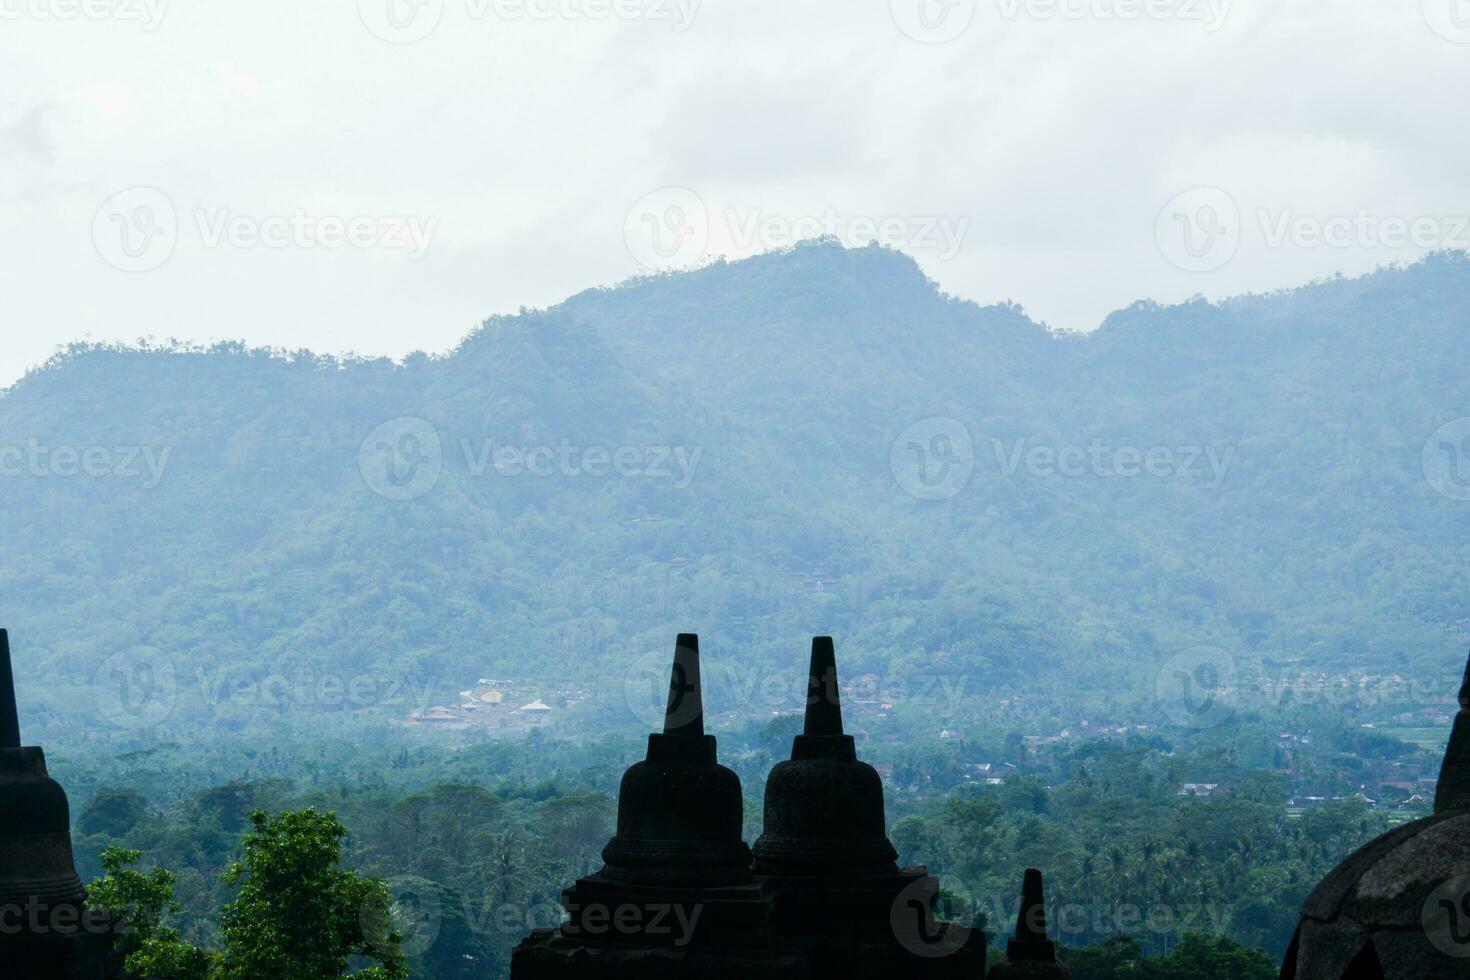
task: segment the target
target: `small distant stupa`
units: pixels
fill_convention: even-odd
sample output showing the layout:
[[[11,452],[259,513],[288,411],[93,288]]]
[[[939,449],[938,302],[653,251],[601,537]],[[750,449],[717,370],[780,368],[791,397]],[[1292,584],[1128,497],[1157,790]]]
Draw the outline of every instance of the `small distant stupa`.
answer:
[[[85,891],[74,866],[67,797],[61,787],[48,776],[42,748],[21,745],[8,635],[0,629],[0,922],[0,975],[17,980],[111,980],[122,975],[122,954],[113,948],[117,921],[110,916],[85,909]]]
[[[1042,873],[1037,869],[1029,869],[1024,873],[1022,896],[1014,936],[1008,943],[1006,960],[991,970],[991,980],[1071,980],[1072,974],[1057,958],[1055,944],[1048,936],[1046,908]]]

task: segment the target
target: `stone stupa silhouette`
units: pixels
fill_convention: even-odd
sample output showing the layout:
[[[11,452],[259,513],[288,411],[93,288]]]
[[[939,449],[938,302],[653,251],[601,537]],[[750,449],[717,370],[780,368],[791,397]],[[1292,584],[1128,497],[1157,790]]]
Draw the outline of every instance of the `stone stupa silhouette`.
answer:
[[[1304,902],[1300,921],[1282,966],[1281,980],[1448,980],[1470,978],[1470,669],[1468,665],[1458,698],[1459,705],[1439,777],[1433,815],[1399,826],[1361,848],[1329,873]]]
[[[886,832],[881,781],[873,768],[857,760],[853,738],[843,732],[833,644],[827,636],[813,640],[804,728],[794,741],[790,760],[776,765],[766,784],[765,829],[752,851],[740,840],[744,804],[737,775],[716,763],[715,738],[704,733],[697,636],[682,634],[677,643],[663,734],[650,735],[647,758],[626,771],[620,788],[618,830],[603,852],[605,868],[567,888],[564,896],[569,918],[560,928],[535,930],[512,953],[512,980],[704,980],[938,980],[984,978],[987,949],[983,932],[935,921],[931,909],[939,884],[921,868],[900,869]],[[674,909],[660,921],[692,924],[671,932],[653,930],[654,914],[664,906]]]
[[[7,631],[0,629],[0,925],[0,976],[19,980],[110,980],[122,975],[122,954],[113,947],[118,921],[110,915],[86,909],[86,893],[75,869],[70,831],[69,806],[65,791],[49,776],[42,748],[22,745]]]

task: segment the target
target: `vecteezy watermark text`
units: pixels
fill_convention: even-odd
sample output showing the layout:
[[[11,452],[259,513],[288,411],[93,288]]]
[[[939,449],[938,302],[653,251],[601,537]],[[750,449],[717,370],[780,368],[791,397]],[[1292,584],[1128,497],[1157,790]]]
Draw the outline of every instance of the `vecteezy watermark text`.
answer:
[[[675,33],[683,33],[692,26],[701,0],[460,0],[450,3],[445,0],[358,0],[359,17],[366,28],[381,40],[398,45],[422,41],[438,29],[448,8],[454,17],[476,22],[493,20],[502,23],[565,21],[603,22],[608,21],[639,21],[668,24]]]
[[[48,902],[32,894],[24,904],[12,903],[0,904],[0,935],[12,936],[24,933],[33,936],[51,935],[58,936],[121,934],[127,930],[127,920],[100,909],[82,908],[72,903]]]
[[[125,272],[147,272],[161,267],[173,255],[182,233],[191,230],[199,245],[206,249],[380,250],[401,252],[413,261],[427,253],[438,227],[438,217],[401,214],[325,214],[299,207],[278,213],[251,213],[226,207],[196,207],[186,213],[191,221],[183,221],[169,196],[153,187],[132,187],[111,196],[94,215],[91,232],[98,254],[111,266]]]
[[[788,212],[759,206],[709,207],[699,193],[684,187],[665,187],[645,195],[631,207],[624,220],[624,240],[631,254],[645,270],[656,271],[695,265],[707,256],[712,242],[718,242],[738,255],[789,247],[803,241],[827,237],[851,248],[874,243],[911,252],[928,252],[947,262],[959,254],[972,222],[967,215],[853,213],[830,207],[819,211]]]
[[[0,21],[16,21],[25,20],[67,22],[76,21],[114,21],[128,23],[138,23],[145,32],[155,31],[160,25],[165,15],[169,0],[0,0]]]
[[[508,478],[636,478],[669,481],[678,490],[692,485],[704,448],[673,445],[582,446],[563,439],[556,443],[524,444],[504,442],[491,438],[476,440],[464,438],[457,440],[464,470],[473,480],[493,476]],[[424,495],[436,486],[445,466],[444,443],[435,427],[424,419],[407,416],[384,422],[365,438],[359,450],[359,468],[365,484],[374,492],[392,500],[410,500]]]
[[[172,447],[132,446],[115,447],[93,446],[81,448],[70,446],[48,446],[33,438],[20,445],[0,445],[0,477],[64,478],[77,476],[141,480],[144,489],[153,489],[162,481]]]
[[[1141,445],[1115,444],[1098,436],[1084,444],[1032,444],[1025,438],[1007,440],[991,437],[990,446],[1002,478],[1014,479],[1023,472],[1033,478],[1169,479],[1196,482],[1211,490],[1222,485],[1235,458],[1235,445]],[[968,485],[976,466],[976,448],[967,426],[955,418],[938,416],[918,421],[903,431],[890,446],[890,467],[896,481],[908,494],[922,500],[945,500],[958,495]]]
[[[977,19],[983,22],[993,17],[1010,22],[1022,20],[1047,21],[1109,21],[1113,22],[1168,21],[1200,25],[1208,32],[1215,33],[1223,27],[1229,15],[1233,0],[890,0],[890,12],[895,25],[907,36],[922,43],[937,44],[952,41],[969,31]]]
[[[570,902],[566,907],[571,919],[562,926],[562,931],[569,935],[603,936],[609,934],[629,936],[672,937],[673,945],[683,947],[691,941],[703,910],[703,904],[686,905],[679,903],[621,904],[613,907],[600,903],[590,903],[582,907]]]
[[[717,701],[726,709],[755,717],[769,717],[774,712],[803,710],[810,696],[807,677],[747,664],[710,660],[703,665],[701,681],[707,703]],[[851,707],[884,703],[923,707],[944,718],[959,713],[968,695],[970,676],[908,673],[882,675],[867,673],[850,678],[842,687],[841,696]],[[634,717],[656,731],[667,722],[677,725],[691,720],[700,709],[700,701],[680,701],[669,715],[670,667],[667,651],[657,649],[640,656],[622,676],[609,679],[621,688],[623,702]]]
[[[1447,248],[1470,249],[1470,215],[1429,215],[1407,216],[1378,214],[1366,209],[1326,216],[1301,213],[1290,207],[1276,211],[1261,209],[1257,215],[1267,247],[1279,248],[1289,244],[1301,248],[1403,248],[1432,249]]]
[[[1184,727],[1204,729],[1226,724],[1239,712],[1276,711],[1302,707],[1325,706],[1362,712],[1390,712],[1396,710],[1416,713],[1430,707],[1455,708],[1457,684],[1442,677],[1413,677],[1403,673],[1311,668],[1295,663],[1275,663],[1260,657],[1237,657],[1217,647],[1196,646],[1171,657],[1159,670],[1156,680],[1156,703],[1172,722]]]
[[[222,245],[236,248],[365,249],[377,248],[403,250],[412,261],[421,258],[430,245],[438,223],[437,217],[422,218],[409,215],[358,216],[346,217],[312,214],[299,207],[286,214],[260,216],[235,212],[227,208],[201,209],[192,211],[201,240],[206,247],[216,248]]]
[[[479,478],[492,469],[498,475],[510,477],[525,475],[536,477],[603,477],[614,475],[625,478],[670,479],[676,489],[685,489],[691,484],[703,452],[702,447],[660,446],[581,447],[562,439],[557,445],[514,445],[487,438],[478,444],[466,439],[460,445],[469,475]]]
[[[1026,439],[1018,439],[1008,444],[993,438],[991,443],[1004,475],[1010,478],[1023,468],[1031,476],[1076,478],[1088,476],[1104,478],[1130,478],[1141,477],[1203,479],[1203,486],[1214,489],[1222,483],[1234,458],[1235,446],[1155,446],[1144,448],[1126,445],[1114,446],[1100,438],[1093,438],[1087,446],[1069,445],[1057,447],[1046,445],[1028,446]]]
[[[1157,216],[1155,231],[1156,241],[1161,254],[1174,266],[1188,272],[1213,272],[1226,266],[1236,256],[1248,231],[1267,249],[1405,250],[1470,249],[1470,214],[1409,214],[1385,212],[1364,208],[1317,214],[1292,207],[1258,208],[1250,217],[1244,216],[1233,195],[1218,187],[1195,187],[1173,197]]]
[[[743,251],[783,248],[805,240],[822,237],[836,239],[851,248],[871,242],[908,251],[930,251],[943,260],[953,259],[958,253],[971,224],[969,216],[929,215],[848,215],[831,208],[821,212],[791,215],[772,213],[759,208],[725,208],[722,217],[737,248]]]
[[[295,706],[324,710],[350,711],[400,704],[423,710],[433,701],[438,678],[364,670],[351,675],[304,666],[287,668],[200,665],[193,669],[191,703],[217,710],[225,708],[283,708]],[[173,658],[155,648],[141,647],[116,653],[105,660],[93,677],[93,694],[100,716],[120,728],[146,729],[164,722],[172,713],[188,681],[176,667]]]
[[[1224,25],[1231,11],[1232,0],[994,0],[1000,15],[1007,20],[1023,19],[1081,21],[1174,21],[1200,24],[1207,32],[1218,32]]]
[[[1029,909],[1033,927],[1073,946],[1084,946],[1113,935],[1177,936],[1188,933],[1226,935],[1234,914],[1228,906],[1207,903],[1113,900],[1068,901],[1052,899],[1044,909]],[[940,925],[931,920],[931,905],[936,889],[932,879],[920,879],[900,892],[890,908],[890,921],[896,940],[913,954],[926,958],[948,957],[970,946],[971,927],[958,920]],[[944,873],[938,879],[945,896],[958,903],[954,918],[970,919],[981,914],[989,924],[1016,922],[1023,912],[1019,895],[985,895]]]

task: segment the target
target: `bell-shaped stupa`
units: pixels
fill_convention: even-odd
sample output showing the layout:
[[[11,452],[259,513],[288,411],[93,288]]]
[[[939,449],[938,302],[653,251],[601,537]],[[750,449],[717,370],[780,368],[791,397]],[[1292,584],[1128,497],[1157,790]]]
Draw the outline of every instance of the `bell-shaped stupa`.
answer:
[[[777,935],[802,947],[815,978],[979,977],[984,975],[985,939],[982,931],[935,921],[931,910],[940,886],[923,868],[898,868],[896,851],[887,836],[882,782],[875,769],[857,758],[853,736],[844,733],[834,647],[831,637],[813,638],[803,732],[794,738],[791,758],[774,766],[766,783],[764,831],[753,847],[754,869],[773,907],[772,928]]]
[[[767,926],[770,911],[750,870],[750,850],[741,837],[745,810],[739,776],[717,762],[716,738],[705,733],[698,637],[681,633],[677,642],[662,733],[649,734],[646,758],[626,770],[620,785],[616,834],[603,849],[604,868],[566,888],[562,898],[569,919],[558,929],[537,930],[513,951],[512,978],[579,977],[708,976],[714,978],[796,976],[794,961],[781,959],[770,950]]]
[[[1281,980],[1427,980],[1441,978],[1470,978],[1470,671],[1468,667],[1459,695],[1459,706],[1437,786],[1434,814],[1396,828],[1365,845],[1330,872],[1305,901],[1296,934],[1287,950]]]
[[[830,637],[815,637],[812,646],[803,732],[795,737],[790,760],[775,765],[766,784],[764,831],[754,848],[756,874],[773,879],[812,879],[824,877],[891,879],[897,874],[897,853],[887,837],[882,783],[875,769],[857,759],[853,736],[844,733],[833,641]]]
[[[736,773],[717,763],[716,737],[705,733],[698,636],[681,633],[676,646],[662,733],[649,734],[646,760],[630,767],[622,778],[619,795],[617,832],[601,853],[606,864],[597,877],[623,884],[691,887],[751,884],[750,850],[741,837],[744,815],[742,785]]]

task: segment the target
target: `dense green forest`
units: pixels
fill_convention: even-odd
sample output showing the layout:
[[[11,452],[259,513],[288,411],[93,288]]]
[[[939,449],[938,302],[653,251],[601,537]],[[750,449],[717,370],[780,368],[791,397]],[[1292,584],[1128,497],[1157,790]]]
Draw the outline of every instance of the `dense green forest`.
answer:
[[[478,677],[544,679],[547,663],[596,694],[617,689],[630,664],[683,628],[701,631],[720,662],[778,671],[813,632],[837,634],[847,671],[943,674],[992,701],[1016,692],[1073,710],[1105,704],[1111,713],[1149,714],[1160,664],[1203,644],[1243,665],[1283,661],[1439,678],[1454,674],[1466,642],[1470,552],[1459,430],[1430,436],[1470,411],[1470,261],[1457,254],[1278,294],[1168,307],[1139,302],[1086,336],[1051,332],[1015,306],[982,307],[943,295],[902,254],[819,244],[583,293],[552,309],[489,320],[446,356],[380,360],[156,342],[126,349],[78,345],[0,394],[1,590],[35,734],[52,742],[349,728],[448,700]],[[275,676],[354,685],[355,696],[262,698],[254,685]],[[207,332],[203,322],[160,329]]]
[[[103,850],[120,845],[143,852],[143,865],[170,869],[181,911],[172,921],[185,941],[207,948],[220,944],[219,912],[235,894],[222,876],[237,855],[253,811],[311,807],[335,814],[350,831],[343,852],[349,866],[387,882],[407,961],[415,977],[504,976],[512,946],[533,927],[558,924],[560,889],[600,865],[599,853],[613,829],[617,777],[642,751],[634,738],[573,746],[532,738],[529,743],[490,742],[458,751],[366,749],[339,742],[308,747],[222,748],[202,753],[175,747],[58,771],[77,799],[76,844],[84,877],[101,873]],[[1059,757],[1056,772],[1009,780],[1004,786],[959,787],[933,794],[889,794],[890,832],[904,862],[928,864],[944,885],[943,913],[999,934],[1014,920],[1021,872],[1030,865],[1048,868],[1054,933],[1091,970],[1078,975],[1108,980],[1105,964],[1199,954],[1188,944],[1208,940],[1210,949],[1263,948],[1262,961],[1280,957],[1304,895],[1343,855],[1387,829],[1386,815],[1354,802],[1330,803],[1293,818],[1281,806],[1281,788],[1269,774],[1244,774],[1228,800],[1180,798],[1176,781],[1221,765],[1219,748],[1177,749],[1092,741]],[[761,776],[788,751],[795,719],[782,719],[724,736],[721,749],[745,777],[750,837],[759,833]],[[1199,978],[1219,980],[1241,976],[1222,967]],[[915,755],[911,764],[942,766],[943,760]]]

